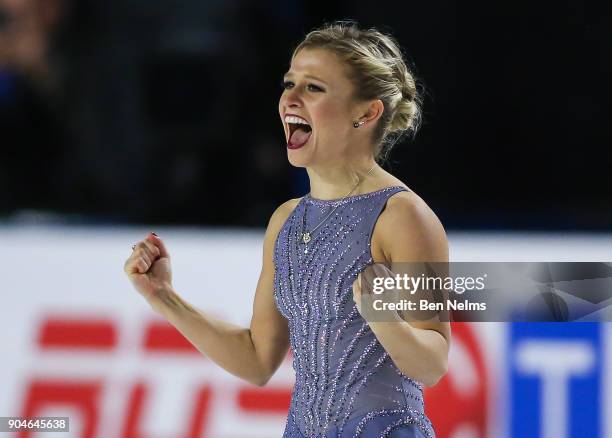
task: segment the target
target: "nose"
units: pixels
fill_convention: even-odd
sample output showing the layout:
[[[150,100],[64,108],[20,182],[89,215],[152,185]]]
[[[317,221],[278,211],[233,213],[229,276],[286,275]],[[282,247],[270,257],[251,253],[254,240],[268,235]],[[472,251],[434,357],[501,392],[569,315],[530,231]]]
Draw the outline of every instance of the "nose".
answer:
[[[284,105],[288,108],[292,108],[301,107],[303,104],[300,93],[295,87],[285,91],[283,98],[284,98]]]

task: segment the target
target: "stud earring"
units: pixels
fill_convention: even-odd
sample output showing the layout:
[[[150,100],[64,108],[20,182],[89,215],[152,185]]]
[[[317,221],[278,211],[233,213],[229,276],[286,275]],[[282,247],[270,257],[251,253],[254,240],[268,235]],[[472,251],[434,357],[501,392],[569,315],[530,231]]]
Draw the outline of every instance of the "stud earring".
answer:
[[[366,122],[362,120],[363,121],[355,122],[353,123],[353,127],[355,128],[359,128],[361,126]]]

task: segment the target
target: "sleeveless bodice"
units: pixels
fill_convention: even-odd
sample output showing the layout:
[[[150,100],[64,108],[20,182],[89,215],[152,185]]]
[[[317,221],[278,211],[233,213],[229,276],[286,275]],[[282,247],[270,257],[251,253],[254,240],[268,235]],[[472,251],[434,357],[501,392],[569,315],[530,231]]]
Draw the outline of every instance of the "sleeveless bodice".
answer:
[[[307,195],[301,199],[280,230],[274,246],[275,275],[274,280],[274,297],[278,310],[288,321],[295,379],[284,437],[314,437],[383,436],[380,431],[406,428],[415,431],[405,437],[435,437],[431,424],[424,412],[422,384],[404,375],[395,365],[357,309],[353,299],[352,285],[358,274],[373,262],[370,245],[375,223],[390,196],[406,189],[398,185],[369,193],[351,196],[338,200],[318,200]],[[304,244],[301,240],[302,231],[312,231],[335,207],[335,211],[311,235],[310,243]]]

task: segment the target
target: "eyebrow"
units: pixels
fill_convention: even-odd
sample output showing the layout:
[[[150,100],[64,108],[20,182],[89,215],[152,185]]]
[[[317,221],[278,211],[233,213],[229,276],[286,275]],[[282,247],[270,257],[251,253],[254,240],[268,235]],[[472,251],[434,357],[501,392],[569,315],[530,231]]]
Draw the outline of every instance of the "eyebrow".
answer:
[[[328,84],[325,81],[315,76],[308,74],[304,74],[304,77],[316,80],[321,82],[325,84]],[[293,74],[294,73],[288,72],[283,76],[292,76]]]

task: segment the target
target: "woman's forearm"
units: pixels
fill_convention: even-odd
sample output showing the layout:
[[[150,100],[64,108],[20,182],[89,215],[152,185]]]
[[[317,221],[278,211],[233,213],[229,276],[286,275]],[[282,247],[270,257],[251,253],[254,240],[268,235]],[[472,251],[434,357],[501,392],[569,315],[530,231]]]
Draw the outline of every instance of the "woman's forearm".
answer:
[[[159,295],[156,300],[150,302],[153,309],[170,323],[198,349],[201,353],[232,374],[258,386],[264,384],[268,377],[259,362],[251,335],[250,329],[220,320],[202,312],[183,299],[179,294],[173,290]]]
[[[412,326],[398,316],[397,320],[392,322],[369,322],[369,326],[397,366],[404,374],[429,386],[435,385],[446,372],[447,368],[448,347],[446,339],[438,331],[418,328]]]

